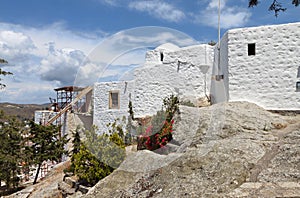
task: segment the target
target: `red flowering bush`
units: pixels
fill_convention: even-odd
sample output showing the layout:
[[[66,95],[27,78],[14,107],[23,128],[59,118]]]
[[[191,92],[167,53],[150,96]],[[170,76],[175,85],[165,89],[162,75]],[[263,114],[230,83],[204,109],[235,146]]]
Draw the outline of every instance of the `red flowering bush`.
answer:
[[[162,148],[169,142],[172,140],[172,136],[174,120],[173,118],[175,114],[175,113],[179,113],[179,101],[177,97],[172,95],[170,96],[172,97],[164,99],[164,103],[163,108],[160,112],[159,110],[156,115],[154,115],[151,121],[151,124],[147,126],[145,130],[138,138],[138,149],[147,149],[152,151],[155,150]]]

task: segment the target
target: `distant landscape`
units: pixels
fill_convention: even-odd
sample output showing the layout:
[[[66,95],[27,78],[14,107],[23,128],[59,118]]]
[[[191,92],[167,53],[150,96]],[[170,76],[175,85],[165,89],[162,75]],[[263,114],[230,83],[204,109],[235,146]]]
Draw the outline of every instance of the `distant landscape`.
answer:
[[[4,103],[0,103],[0,110],[2,110],[4,111],[6,115],[12,116],[16,116],[19,120],[32,120],[34,117],[34,111],[46,109],[49,105],[47,104],[22,104]]]

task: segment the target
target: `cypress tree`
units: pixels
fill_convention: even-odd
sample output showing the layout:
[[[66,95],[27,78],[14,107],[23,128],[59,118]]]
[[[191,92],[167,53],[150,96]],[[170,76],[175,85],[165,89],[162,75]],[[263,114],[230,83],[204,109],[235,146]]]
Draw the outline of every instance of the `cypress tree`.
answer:
[[[64,148],[64,146],[68,141],[65,136],[61,137],[60,127],[54,126],[55,125],[45,126],[36,124],[32,121],[30,124],[30,141],[32,142],[31,146],[26,147],[27,151],[29,151],[31,158],[31,163],[35,164],[38,166],[37,170],[33,184],[37,182],[39,172],[43,161],[48,160],[52,160],[57,162],[61,161],[61,158],[63,154],[67,154],[67,152]]]
[[[1,144],[0,151],[0,187],[1,185],[1,181],[5,181],[7,189],[12,188],[16,188],[19,183],[19,179],[17,175],[20,171],[20,166],[19,166],[22,161],[21,151],[22,135],[22,131],[24,128],[24,124],[13,117],[9,116],[5,116],[4,112],[0,110],[0,146]]]

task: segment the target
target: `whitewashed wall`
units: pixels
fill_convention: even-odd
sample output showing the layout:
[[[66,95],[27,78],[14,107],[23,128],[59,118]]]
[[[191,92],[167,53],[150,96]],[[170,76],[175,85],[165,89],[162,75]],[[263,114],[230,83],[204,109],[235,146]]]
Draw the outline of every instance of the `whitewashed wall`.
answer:
[[[100,133],[104,133],[108,132],[107,124],[110,123],[114,122],[116,119],[121,118],[124,116],[128,117],[128,107],[130,95],[132,95],[132,93],[134,86],[134,82],[130,81],[128,82],[115,82],[95,83],[94,86],[93,96],[94,100],[93,123],[94,125],[98,126],[99,130]],[[120,109],[109,109],[109,92],[111,91],[119,91],[120,97]]]
[[[43,124],[43,125],[47,123],[48,121],[49,120],[57,114],[59,113],[57,112],[46,110],[37,110],[36,112],[35,110],[34,121],[37,124]],[[52,123],[55,125],[58,123],[56,122],[62,123],[64,119],[64,115],[63,115],[60,117],[61,118],[56,120]]]
[[[300,60],[299,56],[300,52],[300,23],[287,24],[238,29],[228,30],[228,54],[229,82],[229,101],[245,100],[253,102],[267,109],[278,109],[291,110],[300,109],[300,92],[296,92],[296,82],[300,80],[297,76]],[[256,43],[256,55],[252,56],[248,56],[248,43]]]
[[[212,74],[210,92],[212,103],[218,103],[228,101],[229,97],[229,83],[228,62],[228,33],[225,33],[220,42],[220,51],[218,44],[215,46],[214,51],[214,60],[212,70]],[[223,76],[223,78],[221,79],[217,79],[218,77]]]
[[[155,114],[162,106],[163,99],[172,94],[193,98],[199,98],[209,94],[211,67],[213,60],[213,47],[205,44],[192,46],[184,48],[180,48],[170,44],[157,47],[155,50],[149,51],[146,55],[146,60],[145,64],[134,71],[134,81],[129,81],[125,92],[125,82],[118,82],[96,83],[94,86],[94,103],[93,124],[98,126],[101,133],[108,130],[106,125],[112,122],[116,119],[124,116],[128,116],[128,112],[129,94],[131,97],[135,117],[142,117]],[[120,109],[109,109],[109,91],[119,90],[120,94]],[[162,51],[164,58],[162,62],[160,59]]]
[[[194,98],[205,97],[205,91],[208,96],[209,92],[208,87],[209,89],[210,84],[211,68],[213,56],[213,47],[209,45],[204,44],[200,45],[192,46],[173,51],[163,50],[164,58],[162,62],[160,60],[160,49],[158,49],[148,52],[146,62],[144,66],[136,69],[134,75],[135,83],[136,85],[134,93],[133,103],[135,115],[139,117],[143,117],[147,115],[152,115],[161,108],[163,99],[173,94],[190,98]]]

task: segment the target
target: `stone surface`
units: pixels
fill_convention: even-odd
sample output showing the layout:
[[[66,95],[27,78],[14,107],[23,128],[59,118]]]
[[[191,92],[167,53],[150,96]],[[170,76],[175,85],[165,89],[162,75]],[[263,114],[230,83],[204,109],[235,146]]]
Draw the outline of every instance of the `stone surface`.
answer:
[[[31,185],[21,191],[15,193],[7,197],[12,198],[18,198],[25,194],[27,195],[23,197],[30,198],[61,198],[62,196],[61,192],[58,189],[58,185],[62,180],[64,175],[63,170],[67,168],[70,164],[70,161],[67,161],[56,165],[46,176],[46,177],[41,180],[36,184],[35,185]]]
[[[233,102],[214,105],[209,107],[197,108],[181,106],[181,117],[177,118],[174,136],[175,141],[178,145],[175,152],[164,155],[148,151],[139,151],[128,156],[120,168],[94,186],[85,197],[208,197],[300,197],[300,171],[299,167],[300,145],[299,141],[300,115],[289,117],[271,113],[254,104],[243,102]],[[283,128],[275,128],[279,123]]]
[[[230,198],[239,197],[243,198],[254,197],[266,197],[270,198],[287,197],[300,197],[300,115],[282,115],[271,113],[254,104],[245,102],[231,102],[200,108],[180,106],[180,116],[176,117],[173,140],[167,154],[162,151],[151,152],[146,150],[135,152],[133,148],[128,148],[129,152],[123,164],[110,175],[100,181],[84,196],[80,191],[68,197],[86,197],[90,198],[107,197],[134,197],[138,198],[143,197],[221,197]],[[63,170],[68,164],[63,164],[57,166],[44,180],[9,197],[62,197],[61,192],[57,188],[63,177]]]

